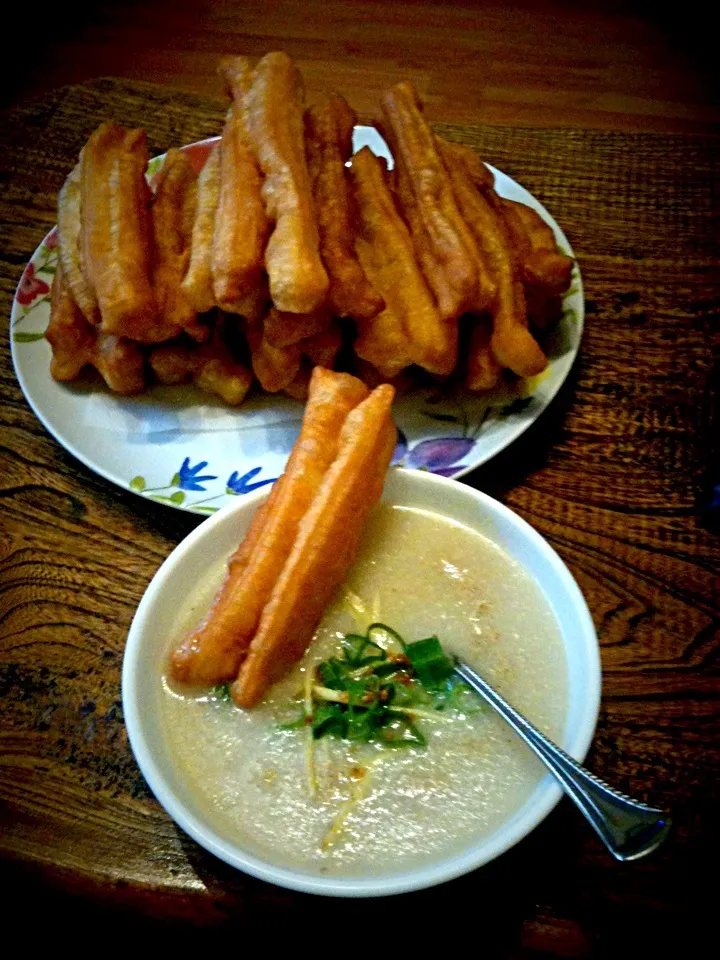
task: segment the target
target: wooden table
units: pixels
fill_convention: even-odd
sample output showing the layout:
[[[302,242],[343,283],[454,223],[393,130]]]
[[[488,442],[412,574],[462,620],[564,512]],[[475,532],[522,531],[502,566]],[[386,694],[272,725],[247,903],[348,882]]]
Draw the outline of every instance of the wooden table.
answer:
[[[571,568],[588,600],[599,633],[603,663],[603,699],[597,735],[587,761],[590,768],[626,792],[671,809],[677,826],[672,838],[655,856],[633,865],[613,862],[567,800],[531,835],[503,858],[465,878],[427,892],[367,904],[326,901],[273,888],[229,869],[183,836],[153,798],[134,762],[124,730],[119,685],[124,642],[135,607],[159,563],[199,521],[117,489],[82,466],[41,427],[22,396],[10,362],[7,323],[3,322],[0,415],[2,425],[0,613],[0,684],[3,722],[0,737],[0,841],[4,878],[10,882],[5,918],[10,924],[28,902],[58,936],[100,919],[115,938],[162,925],[165,934],[192,930],[326,932],[331,918],[354,930],[370,920],[373,935],[388,927],[394,954],[427,922],[440,930],[464,909],[487,957],[587,956],[657,956],[677,942],[690,957],[709,891],[711,830],[718,811],[718,505],[718,398],[712,348],[720,294],[712,210],[718,184],[718,138],[712,136],[439,124],[440,133],[471,145],[538,195],[563,225],[577,253],[586,286],[587,330],[572,377],[547,413],[512,447],[465,480],[504,501],[545,535]],[[14,288],[30,253],[53,223],[56,193],[88,133],[104,116],[147,127],[153,152],[218,132],[225,107],[221,101],[134,82],[105,80],[55,92],[8,114],[1,210],[0,315],[8,317]]]

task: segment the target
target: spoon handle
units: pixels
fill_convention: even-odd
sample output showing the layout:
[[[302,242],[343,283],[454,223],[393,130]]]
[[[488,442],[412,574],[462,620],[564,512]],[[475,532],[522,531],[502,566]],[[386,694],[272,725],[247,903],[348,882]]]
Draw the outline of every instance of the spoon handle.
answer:
[[[671,824],[670,817],[662,811],[630,798],[612,788],[584,768],[544,735],[518,712],[488,683],[464,662],[458,660],[455,672],[477,693],[493,706],[551,771],[587,819],[613,856],[620,861],[634,860],[646,855],[658,847],[668,834]]]

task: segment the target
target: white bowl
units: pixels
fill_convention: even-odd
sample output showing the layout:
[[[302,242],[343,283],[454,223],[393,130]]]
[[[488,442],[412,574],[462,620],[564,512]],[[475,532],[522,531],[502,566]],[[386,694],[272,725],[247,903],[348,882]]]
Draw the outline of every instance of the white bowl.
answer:
[[[151,790],[176,823],[198,843],[224,861],[256,877],[294,890],[336,896],[378,896],[413,891],[452,879],[487,863],[517,843],[545,818],[561,797],[561,790],[549,774],[542,779],[525,804],[495,832],[477,841],[462,853],[441,858],[432,864],[379,877],[330,877],[277,865],[258,857],[224,838],[214,827],[211,817],[190,798],[165,746],[157,712],[150,707],[157,699],[169,644],[189,604],[197,601],[198,571],[218,571],[244,534],[256,509],[269,495],[266,488],[244,497],[206,521],[181,542],[156,573],[139,606],[131,626],[123,664],[122,697],[127,730],[136,759]],[[501,503],[463,484],[425,472],[397,468],[389,473],[383,496],[385,501],[426,509],[460,522],[483,533],[523,565],[543,592],[559,624],[566,657],[569,699],[562,747],[578,761],[583,761],[595,731],[600,699],[600,665],[597,638],[589,611],[577,584],[558,555],[536,531]]]

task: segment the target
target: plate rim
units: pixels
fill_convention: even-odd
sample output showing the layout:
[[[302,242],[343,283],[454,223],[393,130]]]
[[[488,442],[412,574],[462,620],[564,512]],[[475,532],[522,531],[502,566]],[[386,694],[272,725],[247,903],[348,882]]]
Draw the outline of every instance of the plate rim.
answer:
[[[462,465],[452,475],[452,479],[460,480],[487,463],[506,449],[543,415],[563,386],[577,361],[584,333],[585,309],[584,285],[577,257],[563,229],[540,200],[518,181],[495,166],[483,161],[495,178],[499,177],[519,190],[551,228],[558,242],[574,261],[571,287],[566,296],[571,293],[577,302],[573,323],[576,329],[576,346],[568,352],[572,354],[565,371],[544,393],[534,416],[523,419],[505,432],[492,447],[469,463]],[[14,293],[11,307],[9,329],[10,348],[14,371],[24,397],[35,416],[56,442],[89,470],[123,491],[147,500],[142,491],[134,489],[130,479],[121,479],[117,473],[80,450],[72,440],[67,440],[60,429],[56,429],[34,396],[22,367],[12,329],[21,306],[16,298],[27,267],[57,229],[54,224],[30,255]],[[207,519],[209,515],[207,511],[195,508],[193,503],[175,503],[161,500],[159,505],[169,507],[184,513]],[[356,124],[354,130],[384,141],[381,132],[374,126],[367,124]],[[206,146],[218,142],[222,137],[217,135],[182,145],[181,149]],[[152,164],[158,165],[167,153],[161,153],[149,160],[147,177],[153,176]],[[225,509],[232,504],[226,502],[217,509]]]

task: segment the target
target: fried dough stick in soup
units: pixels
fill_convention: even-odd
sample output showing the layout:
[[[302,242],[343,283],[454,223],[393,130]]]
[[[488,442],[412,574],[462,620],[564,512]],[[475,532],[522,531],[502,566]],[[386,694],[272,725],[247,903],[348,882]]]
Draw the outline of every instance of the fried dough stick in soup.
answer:
[[[290,554],[263,610],[259,625],[237,679],[230,690],[238,706],[251,707],[257,704],[271,685],[282,677],[305,652],[327,605],[342,582],[356,554],[367,517],[381,495],[386,474],[396,442],[396,431],[389,412],[395,391],[389,384],[380,386],[348,415],[341,432],[337,456],[325,475],[316,496],[299,525]]]
[[[103,123],[90,137],[82,152],[81,177],[81,239],[84,270],[97,299],[104,332],[146,343],[157,342],[165,337],[165,324],[158,320],[156,303],[149,276],[151,265],[151,231],[149,210],[150,192],[144,176],[148,161],[147,139],[144,131],[139,129],[127,131],[113,123]]]
[[[342,428],[348,414],[369,395],[367,388],[354,377],[317,367],[313,370],[307,404],[300,434],[293,448],[284,474],[275,484],[265,505],[256,515],[243,542],[230,562],[228,573],[205,622],[179,645],[171,657],[171,673],[176,680],[198,684],[214,684],[235,678],[267,602],[296,539],[300,522],[317,494],[324,476],[336,456]]]
[[[272,301],[279,310],[296,313],[310,313],[320,305],[327,295],[329,280],[320,256],[318,230],[305,154],[303,115],[304,87],[299,71],[286,54],[278,52],[268,54],[257,63],[250,87],[243,83],[232,87],[234,101],[240,108],[249,143],[264,175],[263,196],[267,215],[274,225],[265,252],[265,261]],[[245,76],[245,62],[237,68]]]
[[[352,195],[345,165],[352,155],[352,137],[356,114],[342,97],[335,95],[321,104],[310,106],[305,113],[305,133],[309,172],[311,176],[319,230],[321,255],[330,279],[329,299],[335,314],[340,317],[368,318],[377,314],[384,303],[369,282],[353,248],[356,214],[353,208]]]
[[[387,310],[401,322],[410,345],[412,361],[432,373],[447,376],[453,371],[457,357],[457,323],[443,321],[419,267],[410,233],[398,211],[386,181],[382,162],[365,146],[353,158],[351,172],[358,207],[361,238],[367,243],[366,254],[371,259],[373,284],[385,301]]]

